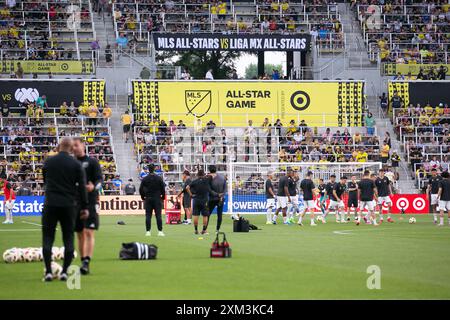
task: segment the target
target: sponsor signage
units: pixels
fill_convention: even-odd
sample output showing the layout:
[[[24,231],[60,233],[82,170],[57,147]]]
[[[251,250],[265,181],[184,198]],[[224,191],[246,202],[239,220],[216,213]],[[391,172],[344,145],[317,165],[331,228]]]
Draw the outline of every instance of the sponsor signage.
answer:
[[[181,118],[186,124],[192,126],[198,118],[205,122],[212,120],[218,124],[223,123],[233,126],[247,126],[247,119],[251,119],[256,123],[262,123],[265,117],[273,117],[282,121],[288,121],[297,116],[304,117],[310,126],[317,126],[327,122],[330,126],[362,126],[364,91],[364,81],[328,81],[324,82],[304,81],[154,81],[132,80],[132,102],[136,120],[150,120],[152,116],[161,117],[171,114],[171,119]]]
[[[92,101],[103,104],[105,100],[105,80],[64,80],[60,79],[56,80],[41,80],[9,79],[0,79],[0,103],[15,106],[27,100],[30,102],[35,102],[39,96],[46,95],[48,107],[59,107],[65,100],[69,106],[72,100],[77,107],[84,102],[90,103]]]
[[[126,196],[100,196],[100,215],[145,215],[144,203],[139,196]],[[397,214],[402,213],[402,208],[406,214],[427,214],[429,211],[429,203],[425,195],[413,194],[397,194],[391,196],[392,202],[392,213]],[[266,214],[267,204],[265,196],[261,194],[256,195],[233,195],[233,211],[238,213],[251,214]],[[44,196],[18,196],[15,202],[13,211],[13,215],[18,216],[41,216],[44,203]],[[165,208],[180,210],[176,198],[165,200]],[[0,215],[4,215],[4,207],[3,196],[0,199]],[[224,200],[224,213],[229,212],[227,195]],[[302,198],[300,195],[299,205],[301,211],[304,207]],[[316,199],[316,212],[320,212],[320,208],[318,199]],[[345,210],[347,210],[346,202],[346,198],[344,197]]]
[[[83,61],[77,61],[67,60],[69,61],[57,60],[2,60],[0,63],[0,73],[4,73],[9,74],[17,71],[18,63],[20,63],[22,67],[24,73],[30,73],[45,74],[49,73],[56,74],[91,74],[95,73],[95,68],[94,64],[91,60]]]
[[[210,50],[229,51],[309,51],[311,47],[311,36],[308,34],[273,34],[269,35],[251,34],[235,34],[213,33],[195,33],[191,34],[177,33],[152,33],[153,39],[156,50],[175,51],[199,50],[206,51]]]
[[[413,76],[417,76],[422,68],[425,75],[427,75],[430,69],[434,69],[435,73],[437,73],[442,65],[444,68],[446,75],[450,75],[450,64],[404,64],[388,63],[384,63],[382,69],[384,75],[389,76],[394,76],[400,73],[400,74],[405,76],[409,74],[409,73]]]

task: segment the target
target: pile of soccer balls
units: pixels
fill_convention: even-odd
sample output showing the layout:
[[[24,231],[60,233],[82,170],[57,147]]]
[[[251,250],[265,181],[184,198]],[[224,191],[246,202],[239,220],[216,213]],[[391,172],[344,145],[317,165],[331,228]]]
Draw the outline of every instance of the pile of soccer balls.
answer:
[[[29,262],[42,261],[43,259],[42,248],[12,248],[6,250],[3,254],[3,259],[6,263],[25,262]],[[52,249],[52,260],[62,260],[64,257],[64,247],[59,248],[54,246]],[[76,257],[76,252],[74,252],[74,256]]]

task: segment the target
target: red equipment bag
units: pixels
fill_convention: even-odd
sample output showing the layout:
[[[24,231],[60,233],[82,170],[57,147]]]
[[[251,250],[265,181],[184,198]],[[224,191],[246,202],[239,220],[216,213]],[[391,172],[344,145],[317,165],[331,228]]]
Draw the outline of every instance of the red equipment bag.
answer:
[[[216,236],[216,238],[212,245],[212,247],[210,251],[210,257],[213,258],[231,258],[231,255],[232,251],[228,242],[227,241],[226,236],[224,232],[218,232]],[[223,235],[223,239],[221,243],[219,240],[219,235]]]

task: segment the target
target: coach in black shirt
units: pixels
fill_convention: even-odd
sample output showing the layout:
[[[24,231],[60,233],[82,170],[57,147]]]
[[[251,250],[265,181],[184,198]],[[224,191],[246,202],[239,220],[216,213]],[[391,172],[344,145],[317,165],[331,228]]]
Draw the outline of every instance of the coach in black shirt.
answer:
[[[155,166],[151,163],[148,167],[149,174],[142,180],[139,190],[140,195],[142,200],[145,201],[146,223],[146,236],[150,236],[151,224],[151,218],[154,210],[157,222],[158,231],[158,236],[165,236],[162,230],[162,217],[161,219],[162,203],[165,198],[165,185],[163,179],[159,176],[154,173]]]
[[[210,165],[209,168],[210,175],[209,176],[210,183],[210,187],[214,194],[210,194],[208,205],[209,213],[211,215],[214,209],[217,207],[217,220],[216,231],[219,231],[222,223],[222,219],[224,202],[224,194],[226,190],[226,180],[224,176],[217,173],[216,165]],[[221,196],[218,195],[221,194]]]
[[[45,265],[45,272],[44,281],[50,281],[53,279],[51,266],[52,252],[52,247],[54,242],[56,226],[59,220],[61,225],[63,240],[65,249],[63,269],[60,278],[63,282],[67,280],[67,270],[71,263],[73,258],[74,246],[74,226],[77,213],[75,209],[79,198],[80,218],[85,220],[88,216],[88,199],[86,189],[86,180],[84,171],[80,163],[68,154],[72,151],[73,141],[69,138],[65,138],[60,142],[59,149],[59,154],[49,158],[45,162],[43,166],[43,176],[45,188],[45,199],[42,217],[43,249],[43,254]]]

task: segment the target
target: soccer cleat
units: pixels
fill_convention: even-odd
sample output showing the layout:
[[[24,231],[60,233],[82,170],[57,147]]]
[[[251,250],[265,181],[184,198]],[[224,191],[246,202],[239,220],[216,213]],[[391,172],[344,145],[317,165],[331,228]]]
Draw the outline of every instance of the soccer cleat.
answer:
[[[59,276],[59,280],[62,281],[67,281],[68,277],[67,273],[63,273]]]
[[[209,235],[209,233],[205,230],[204,230],[200,233],[203,235]]]
[[[317,224],[313,221],[311,221],[310,226],[317,226]]]
[[[275,224],[271,221],[267,221],[266,224],[266,225],[270,225]]]
[[[3,224],[9,224],[9,222],[10,221],[6,220],[1,223]]]
[[[298,222],[298,226],[302,226],[304,225],[300,222]]]
[[[50,282],[53,280],[53,276],[52,273],[46,273],[44,276],[43,281],[46,282]]]
[[[338,219],[336,219],[336,223],[338,223],[338,224],[342,222]]]
[[[378,226],[381,224],[378,224],[378,223],[374,221],[372,224],[374,226]]]
[[[351,218],[349,217],[347,217],[346,221],[351,221]]]
[[[151,236],[151,232],[149,231],[148,230],[145,234],[145,236],[148,236],[146,237]]]
[[[80,272],[82,275],[86,275],[89,274],[90,270],[89,272],[89,262],[87,260],[83,260],[82,262],[82,266],[80,268]]]
[[[368,220],[366,216],[365,217],[364,215],[363,220],[367,223]]]
[[[194,235],[198,235],[200,233],[198,231],[194,231]]]
[[[392,223],[394,223],[394,221],[390,216],[387,220],[387,222]]]
[[[159,231],[158,233],[158,237],[165,237],[165,235],[163,231]]]
[[[291,225],[291,221],[289,220],[287,220],[282,224],[287,225]]]
[[[436,226],[442,227],[440,226],[444,226],[444,224],[443,223],[440,223]]]
[[[355,223],[358,227],[360,225],[360,221],[358,220],[356,220]]]

